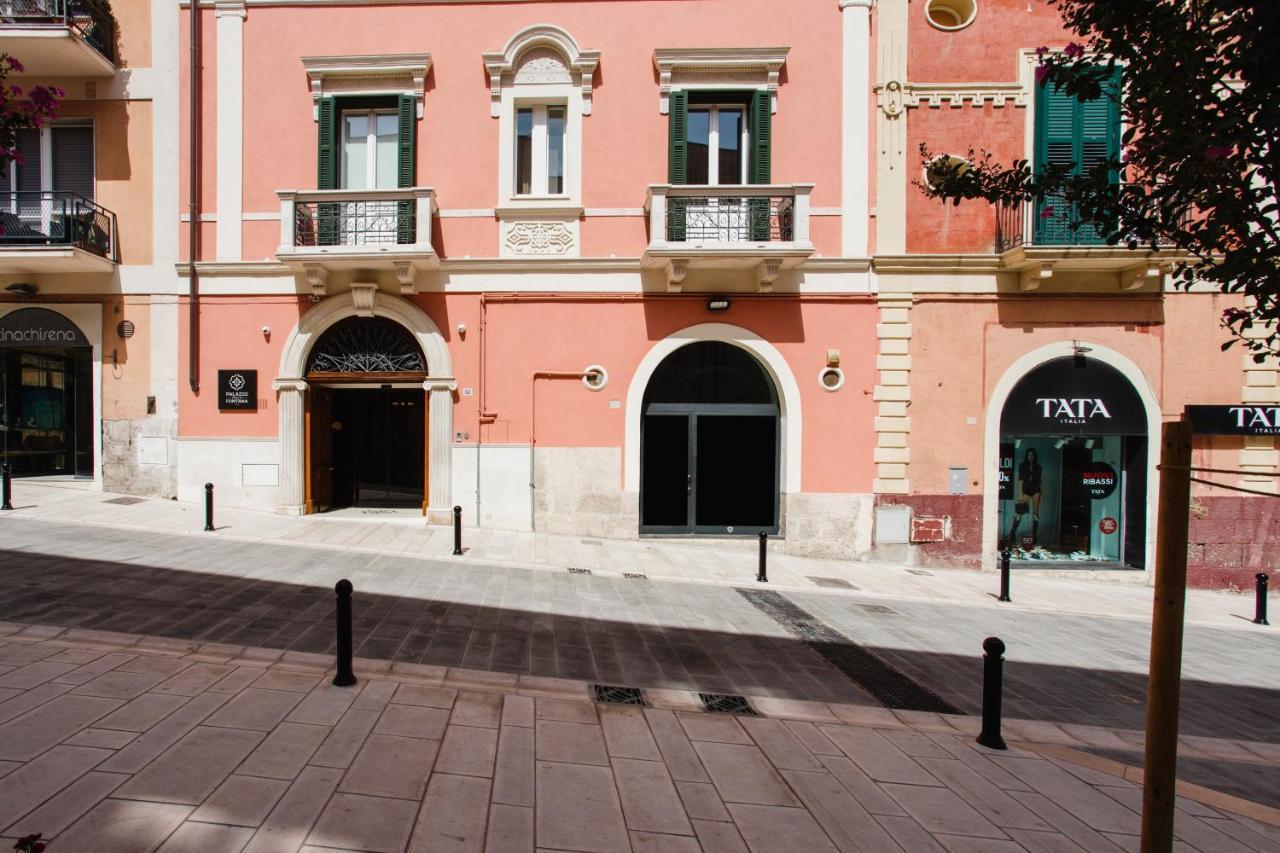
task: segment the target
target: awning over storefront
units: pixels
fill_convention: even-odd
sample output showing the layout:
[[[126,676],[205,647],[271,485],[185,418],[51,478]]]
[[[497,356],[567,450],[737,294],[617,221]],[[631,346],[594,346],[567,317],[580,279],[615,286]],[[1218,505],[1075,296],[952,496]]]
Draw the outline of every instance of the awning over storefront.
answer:
[[[1001,420],[1001,432],[1005,435],[1144,435],[1146,431],[1146,412],[1141,399],[1129,380],[1114,367],[1099,361],[1078,356],[1058,358],[1045,363],[1026,374],[1016,385],[1005,403]]]
[[[18,349],[87,347],[91,344],[78,326],[66,317],[54,311],[36,307],[17,309],[0,317],[0,348],[14,348]]]

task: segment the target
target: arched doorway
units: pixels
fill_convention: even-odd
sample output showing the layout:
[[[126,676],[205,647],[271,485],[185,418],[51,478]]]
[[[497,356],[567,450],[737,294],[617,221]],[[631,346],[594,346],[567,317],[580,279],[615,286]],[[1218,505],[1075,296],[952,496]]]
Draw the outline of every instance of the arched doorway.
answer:
[[[427,411],[428,404],[423,384],[428,374],[424,353],[408,329],[387,318],[353,316],[339,321],[325,331],[308,354],[305,378],[310,389],[306,428],[308,470],[306,504],[308,513],[347,507],[419,507],[425,512]]]
[[[60,313],[39,307],[25,307],[0,315],[0,453],[16,477],[67,475],[90,478],[94,475],[95,422],[94,405],[93,351],[91,342],[76,324]]]
[[[779,505],[780,413],[777,389],[762,365],[747,350],[721,341],[704,341],[685,344],[662,360],[646,386],[642,406],[640,475],[640,532],[736,535],[777,532]]]
[[[1141,568],[1145,565],[1148,453],[1148,411],[1132,381],[1110,364],[1078,354],[1050,359],[1029,370],[1014,384],[1002,407],[1000,419],[998,492],[999,547],[1011,549],[1014,560],[1030,565],[1061,564],[1095,568]]]

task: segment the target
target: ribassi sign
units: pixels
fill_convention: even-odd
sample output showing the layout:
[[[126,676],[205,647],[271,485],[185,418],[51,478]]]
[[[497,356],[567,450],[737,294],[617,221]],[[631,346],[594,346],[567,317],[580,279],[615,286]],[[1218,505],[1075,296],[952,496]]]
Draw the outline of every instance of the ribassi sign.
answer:
[[[90,343],[81,330],[70,320],[57,312],[42,308],[31,307],[17,310],[0,316],[0,348],[47,348],[88,347]]]
[[[218,370],[218,402],[220,410],[252,410],[257,408],[257,370]]]
[[[1001,418],[1001,432],[1005,435],[1138,435],[1146,433],[1145,407],[1133,386],[1118,370],[1104,363],[1082,357],[1066,357],[1052,360],[1032,370],[1017,383],[1006,401]]]
[[[1241,405],[1195,405],[1185,407],[1195,433],[1205,435],[1280,435],[1280,405]]]

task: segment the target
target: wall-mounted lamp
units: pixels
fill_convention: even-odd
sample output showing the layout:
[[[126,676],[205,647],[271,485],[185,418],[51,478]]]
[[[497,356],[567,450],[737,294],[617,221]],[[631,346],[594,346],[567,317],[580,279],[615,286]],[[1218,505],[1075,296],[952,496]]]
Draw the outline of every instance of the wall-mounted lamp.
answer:
[[[840,364],[840,353],[839,349],[828,349],[826,353],[826,364],[830,367],[838,367]]]
[[[731,300],[726,297],[711,297],[707,303],[707,310],[712,311],[724,311],[729,309],[731,305]]]
[[[6,286],[5,290],[13,294],[22,298],[29,298],[33,297],[37,294],[38,289],[34,284],[23,282],[16,282]]]
[[[460,338],[465,338],[467,328],[465,324],[459,323],[456,328],[457,333]]]

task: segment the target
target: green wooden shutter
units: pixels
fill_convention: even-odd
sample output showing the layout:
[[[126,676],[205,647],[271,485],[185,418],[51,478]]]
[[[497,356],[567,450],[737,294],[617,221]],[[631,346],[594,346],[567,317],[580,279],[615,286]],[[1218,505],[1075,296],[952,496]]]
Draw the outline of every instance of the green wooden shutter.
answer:
[[[338,150],[339,146],[337,105],[334,97],[326,96],[318,100],[318,125],[317,188],[323,190],[337,189],[339,182]],[[339,210],[337,204],[324,203],[316,206],[315,241],[318,246],[334,245],[338,242]],[[312,228],[308,219],[306,231]]]
[[[687,165],[688,93],[684,91],[672,91],[669,96],[669,149],[668,182],[673,185],[682,185],[687,183]],[[686,240],[686,199],[668,196],[667,217],[667,240],[680,242]]]
[[[752,93],[750,115],[750,157],[748,169],[748,179],[750,184],[769,184],[771,180],[771,125],[772,99],[768,90],[758,90]],[[768,241],[770,237],[771,202],[769,198],[756,198],[749,201],[750,232],[752,241]]]
[[[400,94],[398,101],[398,146],[397,183],[400,188],[408,188],[414,186],[416,178],[416,97],[411,94]],[[397,219],[397,243],[402,244],[412,244],[416,238],[416,203],[412,200],[398,202]]]

